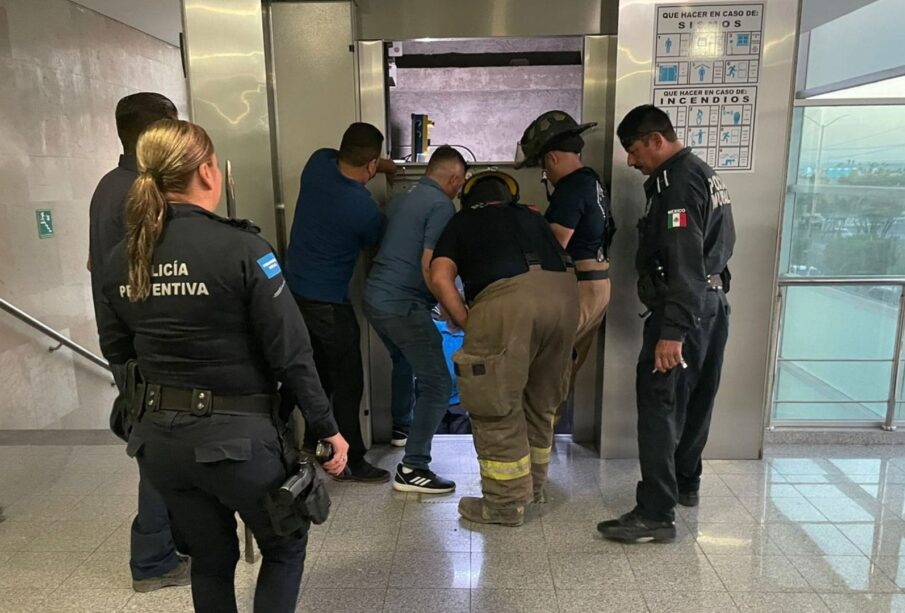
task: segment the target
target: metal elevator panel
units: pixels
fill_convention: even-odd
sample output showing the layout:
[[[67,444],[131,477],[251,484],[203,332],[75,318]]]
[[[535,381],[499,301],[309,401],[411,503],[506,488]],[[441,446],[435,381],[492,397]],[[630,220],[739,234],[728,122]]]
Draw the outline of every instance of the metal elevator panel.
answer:
[[[757,458],[761,455],[766,405],[765,386],[768,369],[768,350],[775,291],[776,254],[786,163],[799,2],[795,0],[765,0],[763,49],[754,140],[754,170],[720,173],[731,194],[738,239],[730,267],[734,276],[729,300],[733,309],[721,383],[705,458]],[[615,239],[612,275],[613,297],[607,317],[606,358],[604,365],[604,404],[601,452],[607,458],[637,457],[634,368],[641,343],[642,323],[638,316],[644,309],[636,297],[634,259],[638,239],[634,227],[645,206],[642,174],[626,165],[626,153],[617,145],[613,154],[613,190],[614,213],[621,228]],[[635,106],[651,102],[652,64],[656,1],[652,0],[621,0],[619,14],[619,45],[617,61],[616,123]],[[711,3],[683,3],[683,9]],[[733,0],[719,4],[741,4]]]
[[[271,5],[274,87],[277,104],[277,128],[279,132],[279,156],[282,176],[287,222],[291,226],[299,190],[300,173],[311,154],[319,148],[328,147],[338,149],[343,132],[357,117],[352,25],[353,13],[352,2],[309,2],[275,3]]]
[[[237,216],[254,220],[262,229],[262,235],[272,243],[276,243],[267,87],[261,1],[255,0],[183,0],[184,53],[189,85],[189,105],[193,121],[204,127],[213,141],[221,167],[230,160],[236,184]],[[224,194],[218,213],[226,215]]]
[[[446,0],[358,0],[361,39],[399,40],[431,37],[442,38],[521,37],[566,36],[604,34],[615,34],[618,0],[572,0],[559,6],[549,0],[460,0],[453,2]]]
[[[282,192],[288,227],[293,220],[301,170],[311,153],[321,146],[338,147],[343,130],[354,120],[368,121],[387,133],[387,87],[384,43],[399,38],[426,38],[584,36],[582,77],[582,120],[600,122],[600,127],[589,136],[584,159],[606,179],[611,175],[615,38],[616,2],[578,1],[572,11],[551,11],[548,1],[504,2],[476,10],[435,0],[419,2],[392,0],[264,2],[265,20],[260,0],[185,0],[186,50],[191,81],[190,96],[196,120],[210,129],[222,158],[231,160],[236,173],[239,215],[255,218],[265,229],[265,237],[275,243],[274,196]],[[365,378],[362,420],[366,440],[385,442],[390,434],[389,394],[391,363],[379,339],[360,317]],[[602,337],[577,382],[576,401],[581,412],[575,423],[575,438],[582,441],[598,441],[601,417]],[[539,169],[513,170],[510,164],[496,164],[499,169],[513,173],[520,182],[524,201],[547,207]],[[367,186],[381,205],[405,180],[390,186],[380,177]],[[359,313],[366,268],[359,264],[349,293]],[[475,171],[487,166],[478,162]]]
[[[618,37],[609,35],[597,35],[584,37],[583,65],[582,122],[597,121],[599,126],[583,135],[586,143],[582,155],[583,162],[594,169],[608,187],[612,173],[612,157],[614,130],[613,108],[615,96],[615,61]],[[599,445],[603,406],[603,372],[605,327],[602,326],[585,363],[578,373],[572,400],[572,437],[577,442]]]

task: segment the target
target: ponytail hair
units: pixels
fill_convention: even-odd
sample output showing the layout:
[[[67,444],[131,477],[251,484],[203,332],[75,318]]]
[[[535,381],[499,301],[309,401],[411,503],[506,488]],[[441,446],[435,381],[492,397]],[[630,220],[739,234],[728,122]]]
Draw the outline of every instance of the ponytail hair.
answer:
[[[144,131],[138,141],[136,151],[139,173],[129,193],[126,211],[126,231],[129,289],[129,299],[133,302],[143,301],[149,296],[151,288],[151,267],[156,246],[162,236],[167,218],[167,194],[178,194],[186,192],[198,167],[211,159],[214,149],[210,139],[201,126],[185,121],[164,119],[152,124]]]

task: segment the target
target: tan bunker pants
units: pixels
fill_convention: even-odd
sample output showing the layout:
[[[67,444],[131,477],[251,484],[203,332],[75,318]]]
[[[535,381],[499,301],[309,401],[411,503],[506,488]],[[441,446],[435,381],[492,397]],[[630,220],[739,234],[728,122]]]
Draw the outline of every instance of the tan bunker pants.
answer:
[[[611,286],[610,279],[578,281],[578,294],[579,314],[569,386],[569,394],[574,391],[576,379],[579,370],[586,360],[597,336],[598,331],[603,322],[611,296]],[[609,262],[599,262],[593,259],[587,260],[580,260],[575,263],[577,271],[609,270]],[[565,407],[565,401],[557,409],[554,424],[558,423]]]
[[[554,414],[568,393],[573,347],[578,318],[578,286],[573,272],[552,272],[533,267],[528,273],[495,282],[480,293],[470,311],[463,347],[453,357],[458,374],[458,384],[463,406],[469,413],[480,466],[484,498],[487,505],[496,508],[518,507],[528,502],[545,484],[552,445]]]
[[[605,316],[611,295],[610,279],[598,280],[578,281],[579,316],[575,341],[575,349],[576,355],[572,377],[573,387],[575,376],[587,358],[591,347]],[[594,260],[580,260],[575,263],[577,271],[609,270],[609,262],[598,262]]]

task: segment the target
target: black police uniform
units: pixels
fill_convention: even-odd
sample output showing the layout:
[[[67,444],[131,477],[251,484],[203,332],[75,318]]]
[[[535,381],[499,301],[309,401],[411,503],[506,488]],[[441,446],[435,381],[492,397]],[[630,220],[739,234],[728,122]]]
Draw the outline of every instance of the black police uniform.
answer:
[[[644,183],[649,209],[638,224],[640,238],[636,264],[639,274],[639,295],[651,312],[644,325],[643,343],[637,366],[638,440],[642,479],[637,488],[638,513],[644,518],[657,521],[672,521],[679,494],[698,493],[702,468],[701,455],[706,442],[728,334],[729,306],[723,289],[728,289],[728,263],[736,240],[729,195],[719,176],[687,147],[662,164]],[[655,349],[658,340],[682,341],[686,369],[680,365],[665,373],[654,373]]]
[[[319,439],[338,433],[315,369],[309,336],[271,248],[248,222],[229,221],[190,204],[168,205],[166,226],[153,258],[151,295],[143,302],[129,302],[125,242],[118,244],[104,273],[103,296],[97,307],[101,348],[109,362],[119,364],[136,357],[146,384],[141,418],[132,430],[127,448],[165,498],[175,525],[184,533],[192,559],[193,602],[198,612],[235,612],[234,573],[239,556],[235,511],[253,532],[263,556],[255,597],[255,611],[295,611],[307,541],[307,526],[289,538],[275,535],[262,503],[265,496],[278,488],[289,476],[284,421],[276,412],[278,384],[302,410],[307,424]]]

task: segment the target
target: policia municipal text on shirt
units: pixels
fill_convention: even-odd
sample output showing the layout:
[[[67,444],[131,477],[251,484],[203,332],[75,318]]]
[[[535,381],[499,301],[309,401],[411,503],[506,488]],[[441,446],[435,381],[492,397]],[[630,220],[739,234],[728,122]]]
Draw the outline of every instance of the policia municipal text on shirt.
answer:
[[[339,432],[315,370],[309,336],[272,251],[252,224],[215,216],[222,180],[211,142],[202,128],[184,121],[161,120],[142,134],[137,149],[139,175],[131,190],[127,212],[127,239],[115,248],[105,269],[97,312],[101,349],[112,365],[136,359],[145,392],[134,403],[135,422],[127,448],[165,499],[175,527],[184,536],[192,559],[192,591],[195,610],[201,613],[235,613],[234,572],[239,555],[235,519],[236,511],[254,534],[263,558],[255,594],[255,612],[294,612],[305,559],[308,522],[286,537],[276,533],[263,501],[280,487],[296,464],[292,449],[288,447],[278,391],[302,409],[308,428],[333,445],[336,454],[324,469],[338,475],[345,467],[348,445]],[[176,292],[153,291],[154,286],[187,288]]]
[[[728,333],[729,307],[726,296],[729,280],[728,263],[735,245],[735,232],[729,195],[718,174],[678,141],[668,115],[657,108],[646,104],[629,112],[616,131],[628,155],[628,164],[649,177],[644,185],[648,208],[639,223],[639,245],[636,259],[639,297],[648,309],[636,374],[639,455],[642,477],[637,487],[635,508],[620,518],[600,523],[597,529],[607,538],[629,541],[644,539],[669,541],[675,538],[674,505],[697,506],[702,469],[702,453],[707,439]]]

